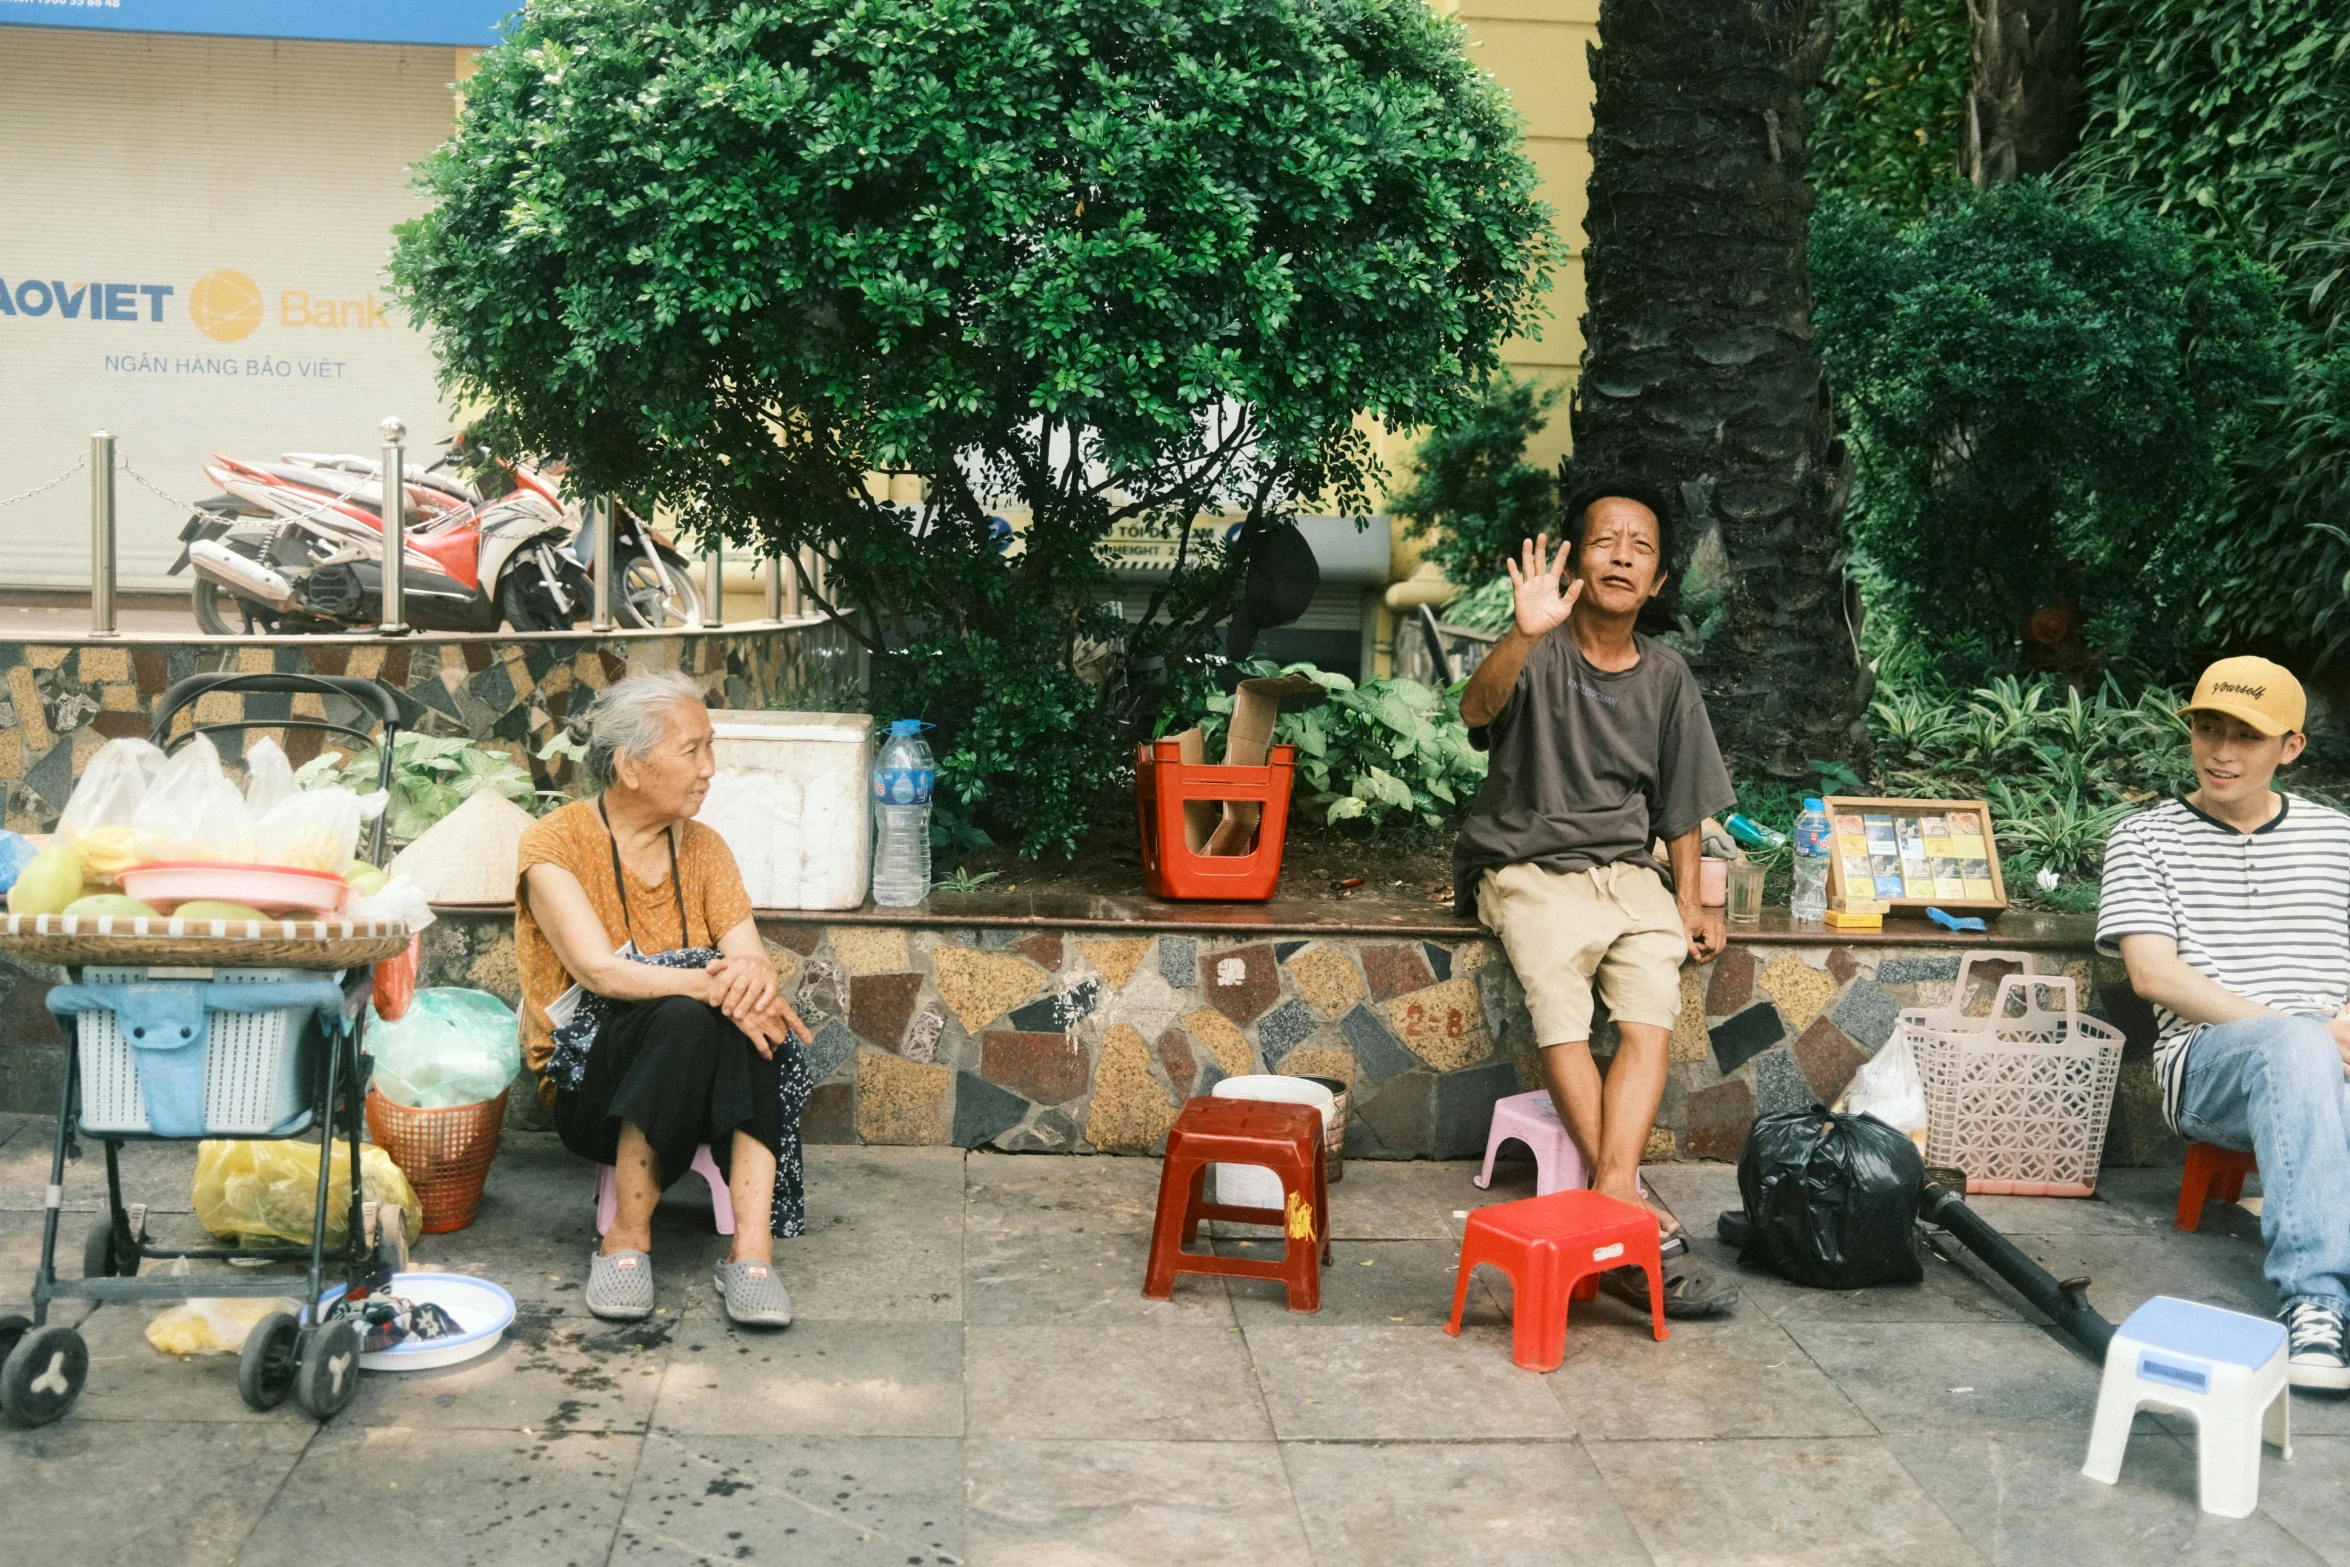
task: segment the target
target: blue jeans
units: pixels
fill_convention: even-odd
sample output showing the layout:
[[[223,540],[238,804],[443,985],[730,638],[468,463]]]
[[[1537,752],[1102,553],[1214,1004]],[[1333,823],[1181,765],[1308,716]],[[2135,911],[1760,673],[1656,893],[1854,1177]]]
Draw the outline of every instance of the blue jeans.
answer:
[[[2189,1048],[2177,1128],[2189,1138],[2257,1154],[2263,1199],[2261,1221],[2267,1252],[2266,1273],[2286,1306],[2311,1298],[2350,1312],[2350,1081],[2325,1020],[2303,1015],[2249,1019],[2206,1027]]]

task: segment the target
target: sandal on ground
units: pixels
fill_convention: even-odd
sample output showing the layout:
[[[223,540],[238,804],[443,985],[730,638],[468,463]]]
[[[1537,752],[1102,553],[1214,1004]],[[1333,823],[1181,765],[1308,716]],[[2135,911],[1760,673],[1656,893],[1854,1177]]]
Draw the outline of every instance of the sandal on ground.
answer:
[[[789,1295],[769,1263],[746,1260],[718,1263],[715,1269],[714,1284],[728,1317],[739,1326],[786,1327],[793,1321]]]
[[[1726,1314],[1740,1298],[1739,1286],[1708,1271],[1690,1249],[1686,1237],[1677,1230],[1661,1243],[1665,1317],[1677,1320],[1698,1319]],[[1599,1275],[1599,1288],[1644,1312],[1649,1310],[1647,1274],[1639,1267],[1613,1269]]]
[[[650,1316],[655,1309],[656,1295],[649,1255],[639,1250],[621,1250],[608,1255],[593,1255],[584,1299],[589,1311],[598,1318],[619,1321],[636,1321]]]

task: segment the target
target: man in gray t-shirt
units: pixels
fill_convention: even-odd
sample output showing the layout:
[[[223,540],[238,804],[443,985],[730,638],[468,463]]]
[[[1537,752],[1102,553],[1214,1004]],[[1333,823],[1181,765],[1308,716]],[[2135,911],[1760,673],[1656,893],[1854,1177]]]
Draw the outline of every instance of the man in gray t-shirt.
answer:
[[[1671,1215],[1639,1189],[1637,1168],[1665,1086],[1668,1042],[1680,1009],[1679,969],[1686,956],[1709,961],[1725,944],[1719,913],[1700,906],[1698,865],[1703,821],[1736,803],[1694,676],[1680,656],[1634,630],[1639,612],[1664,584],[1665,503],[1634,483],[1611,481],[1591,484],[1567,501],[1564,539],[1554,563],[1543,538],[1526,543],[1511,570],[1516,620],[1462,692],[1461,714],[1492,754],[1487,779],[1459,832],[1455,852],[1456,900],[1498,934],[1527,994],[1547,1088],[1600,1193],[1657,1208],[1666,1254],[1665,1310],[1676,1317],[1716,1314],[1736,1299],[1736,1287],[1702,1273]],[[1606,1002],[1620,1042],[1604,1084],[1590,1050],[1594,990]],[[1603,1285],[1646,1306],[1646,1282],[1637,1269],[1605,1274]],[[1666,840],[1669,872],[1651,851],[1656,839]]]

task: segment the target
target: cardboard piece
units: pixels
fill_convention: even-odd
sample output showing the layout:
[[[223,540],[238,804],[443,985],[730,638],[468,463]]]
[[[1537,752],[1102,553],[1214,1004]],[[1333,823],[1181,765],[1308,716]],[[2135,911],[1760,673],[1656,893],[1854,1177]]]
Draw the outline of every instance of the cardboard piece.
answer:
[[[1303,711],[1326,699],[1321,687],[1308,676],[1292,675],[1244,680],[1236,688],[1225,754],[1218,765],[1258,767],[1266,765],[1276,723],[1282,711]],[[1235,856],[1248,854],[1255,844],[1262,806],[1256,801],[1186,802],[1186,837],[1192,852],[1212,856]],[[1196,728],[1174,737],[1182,747],[1182,761],[1195,766],[1204,759],[1204,738]]]

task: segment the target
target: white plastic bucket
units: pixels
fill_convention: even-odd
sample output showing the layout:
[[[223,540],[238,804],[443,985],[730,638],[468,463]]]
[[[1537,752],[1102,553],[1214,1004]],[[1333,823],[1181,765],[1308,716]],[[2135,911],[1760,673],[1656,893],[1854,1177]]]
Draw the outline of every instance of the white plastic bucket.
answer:
[[[1328,1089],[1307,1078],[1264,1074],[1251,1074],[1223,1079],[1211,1091],[1212,1097],[1310,1105],[1320,1114],[1325,1129],[1335,1120],[1335,1099]],[[1226,1205],[1283,1210],[1284,1194],[1279,1177],[1268,1167],[1227,1163],[1215,1165],[1215,1202]]]

